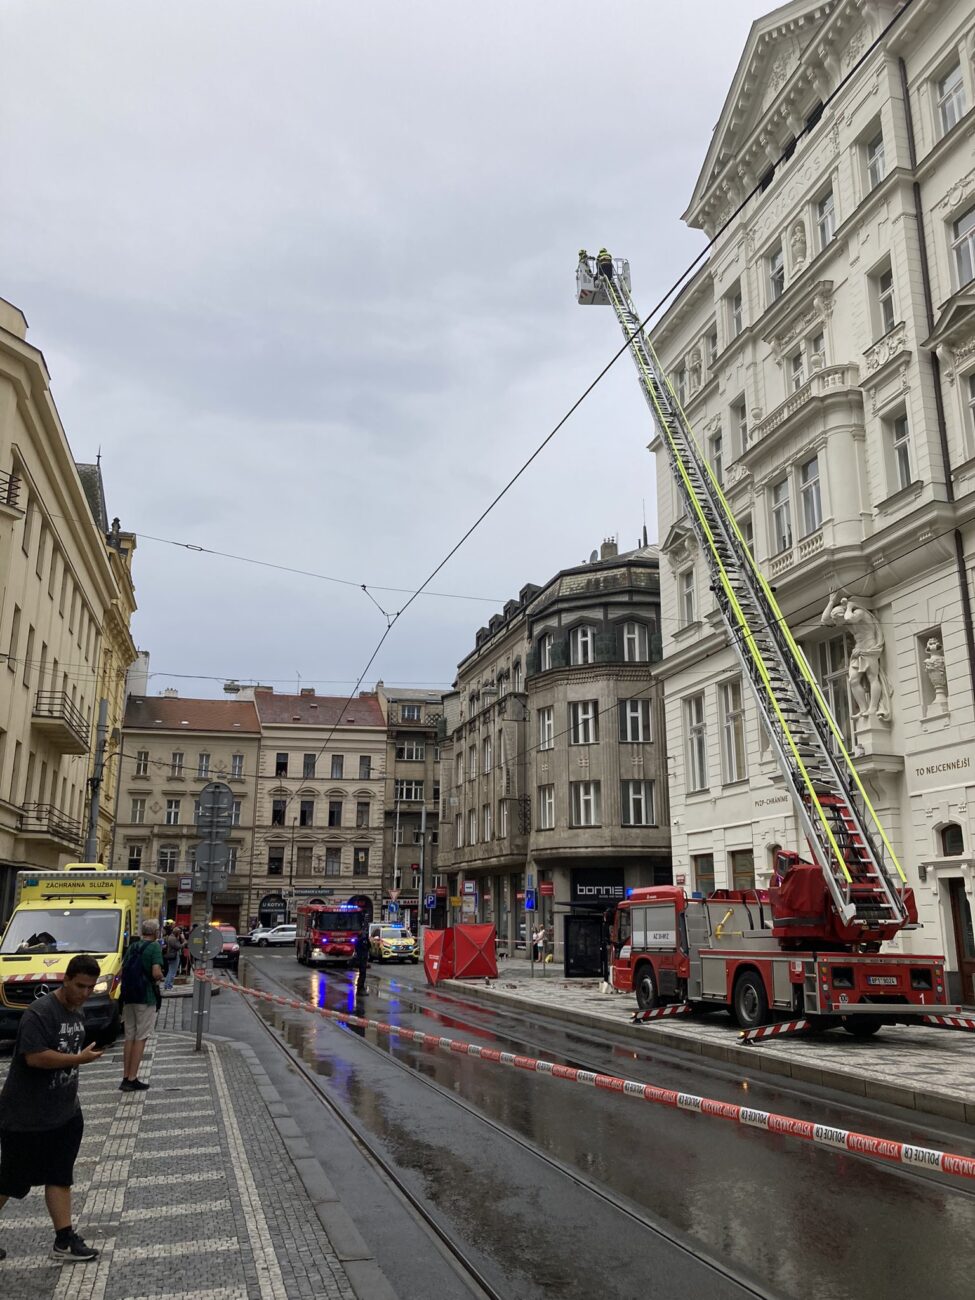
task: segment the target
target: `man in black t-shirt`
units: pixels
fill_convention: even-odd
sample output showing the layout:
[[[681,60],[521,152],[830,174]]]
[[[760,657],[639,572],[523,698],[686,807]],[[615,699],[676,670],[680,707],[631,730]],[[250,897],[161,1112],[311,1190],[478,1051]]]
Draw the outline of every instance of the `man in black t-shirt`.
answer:
[[[78,1095],[78,1067],[99,1060],[104,1052],[95,1046],[84,1046],[85,1024],[81,1009],[93,990],[100,968],[92,956],[77,955],[70,960],[61,986],[37,1000],[22,1014],[9,1071],[0,1096],[0,1209],[10,1197],[22,1200],[33,1186],[45,1186],[45,1199],[56,1234],[51,1257],[62,1262],[85,1262],[99,1255],[72,1229],[71,1194],[74,1167],[83,1134],[83,1121]],[[0,1248],[0,1260],[7,1253]]]

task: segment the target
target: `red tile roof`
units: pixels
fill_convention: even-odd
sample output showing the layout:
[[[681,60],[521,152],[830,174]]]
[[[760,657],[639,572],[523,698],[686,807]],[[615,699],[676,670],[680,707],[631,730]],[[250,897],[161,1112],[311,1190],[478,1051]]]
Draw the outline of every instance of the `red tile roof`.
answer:
[[[265,724],[288,724],[324,727],[341,726],[375,727],[385,730],[386,722],[376,694],[361,694],[353,699],[305,694],[277,694],[273,690],[260,688],[255,691],[255,701],[261,722]]]
[[[259,735],[262,727],[253,701],[198,699],[159,696],[153,697],[132,696],[127,700],[123,727],[130,730],[173,730],[246,733]]]

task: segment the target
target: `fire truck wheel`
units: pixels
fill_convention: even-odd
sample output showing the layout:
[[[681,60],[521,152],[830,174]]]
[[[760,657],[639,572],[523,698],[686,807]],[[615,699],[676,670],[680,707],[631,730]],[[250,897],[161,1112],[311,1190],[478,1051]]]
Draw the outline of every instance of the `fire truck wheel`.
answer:
[[[658,1005],[658,997],[652,965],[645,963],[635,972],[634,985],[638,1006],[642,1010],[652,1010]]]
[[[753,971],[746,971],[738,977],[734,986],[733,999],[733,1009],[738,1025],[743,1029],[757,1028],[767,1023],[769,1018],[769,1005],[765,987],[760,975]]]
[[[868,1016],[862,1017],[846,1018],[842,1022],[844,1030],[856,1038],[867,1038],[878,1032],[882,1026],[882,1022],[879,1017]]]

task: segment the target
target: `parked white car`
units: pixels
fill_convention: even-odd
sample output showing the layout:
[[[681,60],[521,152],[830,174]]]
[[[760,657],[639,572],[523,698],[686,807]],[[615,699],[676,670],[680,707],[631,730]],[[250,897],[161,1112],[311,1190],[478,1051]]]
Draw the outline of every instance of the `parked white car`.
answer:
[[[296,939],[296,924],[282,924],[274,927],[263,927],[251,932],[249,937],[251,944],[261,947],[274,946],[294,946]]]

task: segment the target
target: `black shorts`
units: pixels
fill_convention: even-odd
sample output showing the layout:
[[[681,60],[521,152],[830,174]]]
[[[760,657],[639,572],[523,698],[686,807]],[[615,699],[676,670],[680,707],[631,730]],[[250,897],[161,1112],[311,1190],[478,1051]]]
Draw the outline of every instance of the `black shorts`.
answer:
[[[54,1129],[39,1131],[17,1131],[0,1128],[0,1195],[22,1200],[34,1186],[72,1187],[74,1166],[83,1136],[84,1124],[80,1111],[65,1124]]]

